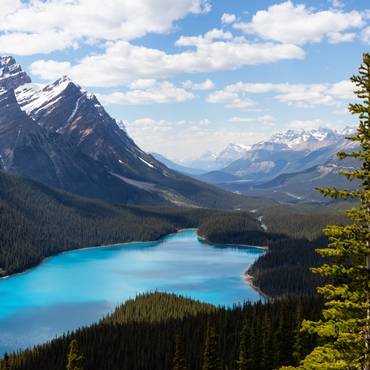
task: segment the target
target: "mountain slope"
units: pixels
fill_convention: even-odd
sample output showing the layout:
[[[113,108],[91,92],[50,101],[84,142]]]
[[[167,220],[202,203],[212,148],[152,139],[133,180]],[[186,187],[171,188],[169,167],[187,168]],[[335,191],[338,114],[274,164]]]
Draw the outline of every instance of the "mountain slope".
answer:
[[[313,130],[309,131],[301,130],[288,130],[285,134],[281,133],[275,134],[267,141],[255,144],[246,154],[244,157],[234,162],[222,170],[223,171],[248,180],[269,180],[281,174],[285,173],[300,172],[312,167],[326,163],[329,161],[335,161],[335,156],[338,151],[351,149],[354,144],[344,138],[355,131],[355,128],[347,128],[342,131],[334,131],[327,128],[321,128],[318,130]]]
[[[131,204],[200,206],[224,208],[242,207],[245,199],[205,184],[171,170],[151,156],[143,152],[124,131],[119,128],[116,121],[110,117],[93,94],[86,92],[65,76],[47,85],[34,84],[12,57],[0,57],[0,152],[3,169],[43,182],[54,187],[80,195]]]

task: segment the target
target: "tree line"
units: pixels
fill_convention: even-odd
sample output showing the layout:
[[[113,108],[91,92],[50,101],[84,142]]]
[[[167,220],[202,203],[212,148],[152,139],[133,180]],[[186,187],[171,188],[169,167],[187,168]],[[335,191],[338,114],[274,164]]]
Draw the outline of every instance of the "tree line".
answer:
[[[252,370],[262,369],[269,370],[284,365],[294,365],[316,345],[316,337],[300,333],[298,329],[303,319],[317,319],[321,316],[322,300],[317,297],[303,297],[299,299],[281,299],[274,302],[247,302],[229,307],[218,307],[173,294],[155,292],[143,294],[123,304],[96,324],[67,333],[44,344],[6,355],[7,366],[12,370],[22,370],[65,369],[72,340],[78,341],[78,354],[84,358],[80,366],[85,370],[108,370],[125,369],[129,370],[158,369],[163,370],[182,369],[203,370],[207,369]],[[5,356],[0,365],[4,367]]]

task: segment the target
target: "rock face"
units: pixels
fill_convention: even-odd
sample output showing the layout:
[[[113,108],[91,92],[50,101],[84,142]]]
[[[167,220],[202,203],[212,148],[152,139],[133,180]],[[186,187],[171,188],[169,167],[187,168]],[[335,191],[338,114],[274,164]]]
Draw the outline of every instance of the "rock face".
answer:
[[[9,56],[10,57],[6,57],[0,58],[0,88],[7,89],[5,90],[15,89],[21,85],[26,83],[30,83],[31,81],[30,77],[22,70],[20,65],[16,62],[14,58]]]
[[[108,114],[93,94],[87,92],[65,76],[47,85],[34,84],[12,57],[0,57],[0,157],[2,168],[7,171],[18,174],[79,195],[105,199],[112,201],[133,204],[162,205],[171,205],[183,202],[187,204],[203,205],[201,199],[188,199],[195,193],[209,190],[206,185],[171,170],[140,149]],[[213,193],[212,197],[219,196]]]
[[[263,180],[270,179],[284,173],[300,172],[317,165],[324,164],[333,159],[338,151],[348,148],[355,145],[344,138],[356,132],[356,127],[348,127],[341,131],[335,131],[328,128],[320,128],[317,130],[306,131],[301,129],[297,130],[289,130],[284,133],[278,133],[270,137],[269,140],[255,144],[245,154],[242,158],[234,162],[222,170],[223,171],[248,180]]]

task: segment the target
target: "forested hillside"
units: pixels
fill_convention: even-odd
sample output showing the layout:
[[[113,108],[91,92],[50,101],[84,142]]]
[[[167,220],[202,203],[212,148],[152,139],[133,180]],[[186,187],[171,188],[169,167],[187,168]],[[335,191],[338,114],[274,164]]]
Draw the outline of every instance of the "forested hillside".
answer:
[[[323,234],[322,230],[329,224],[346,224],[348,221],[344,213],[340,211],[342,203],[329,205],[313,206],[302,205],[296,206],[276,205],[272,207],[262,207],[255,211],[254,215],[266,226],[266,230],[262,230],[256,223],[256,219],[251,221],[237,215],[220,218],[213,218],[204,223],[199,227],[198,234],[213,243],[224,243],[258,246],[264,246],[268,248],[268,252],[260,257],[251,267],[247,273],[253,277],[253,284],[270,297],[315,294],[317,286],[321,286],[328,282],[326,278],[311,272],[310,268],[322,265],[325,261],[315,250],[327,246],[329,240]]]
[[[0,171],[0,275],[6,275],[19,272],[35,266],[47,257],[66,251],[80,248],[136,241],[148,241],[157,240],[180,229],[187,228],[196,228],[207,219],[231,213],[212,209],[171,207],[166,208],[130,206],[83,198],[66,193],[34,181]],[[253,216],[248,212],[236,212],[253,221]],[[250,208],[255,207],[258,200],[250,198]]]
[[[1,368],[10,365],[11,370],[65,370],[70,343],[74,339],[79,343],[79,354],[85,358],[80,362],[84,370],[156,370],[185,369],[177,366],[182,364],[193,370],[201,370],[206,364],[208,369],[236,370],[240,363],[248,363],[248,369],[257,370],[270,370],[283,365],[296,365],[316,344],[315,338],[298,330],[303,318],[314,320],[320,318],[322,306],[321,299],[310,297],[295,299],[277,300],[274,304],[259,302],[255,303],[247,302],[227,308],[214,306],[174,295],[156,292],[152,294],[145,294],[125,303],[97,324],[78,330],[31,349],[6,356],[7,362],[2,361]]]

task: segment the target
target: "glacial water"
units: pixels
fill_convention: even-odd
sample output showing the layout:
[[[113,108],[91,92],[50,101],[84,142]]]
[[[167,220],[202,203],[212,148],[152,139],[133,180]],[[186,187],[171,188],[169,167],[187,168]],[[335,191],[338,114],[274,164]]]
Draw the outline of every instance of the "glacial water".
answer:
[[[195,230],[188,230],[170,236],[159,242],[123,244],[121,245],[87,249],[62,254],[49,259],[40,266],[25,273],[0,280],[0,358],[6,350],[10,352],[49,340],[58,335],[95,322],[114,309],[118,304],[143,292],[151,291],[172,292],[210,303],[228,306],[248,300],[257,300],[261,298],[256,292],[245,283],[243,274],[258,256],[263,252],[257,248],[221,246],[210,245],[198,239]]]

